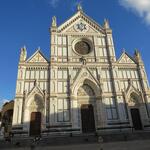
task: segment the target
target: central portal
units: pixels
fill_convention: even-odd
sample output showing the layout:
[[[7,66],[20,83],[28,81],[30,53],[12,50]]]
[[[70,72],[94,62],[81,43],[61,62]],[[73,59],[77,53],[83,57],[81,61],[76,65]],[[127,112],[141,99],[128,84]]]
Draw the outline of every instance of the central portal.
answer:
[[[96,131],[95,130],[95,124],[94,113],[92,104],[85,104],[81,106],[81,112],[82,126],[82,132],[84,133],[88,133]]]
[[[132,118],[133,126],[135,130],[142,130],[142,125],[140,115],[139,109],[133,108],[135,109],[131,109],[131,114]]]
[[[30,136],[39,136],[41,133],[41,113],[39,112],[32,112],[31,114],[30,129]]]

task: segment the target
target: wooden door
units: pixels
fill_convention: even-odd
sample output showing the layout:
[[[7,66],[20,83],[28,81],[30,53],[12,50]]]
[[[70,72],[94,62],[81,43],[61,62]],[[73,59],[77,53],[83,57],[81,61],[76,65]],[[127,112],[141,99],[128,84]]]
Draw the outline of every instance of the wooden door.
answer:
[[[139,109],[133,108],[135,109],[131,109],[131,114],[132,118],[133,126],[135,130],[142,130],[142,125],[140,115]]]
[[[95,124],[94,115],[93,106],[91,105],[82,105],[81,108],[81,113],[82,125],[82,129],[83,133],[88,133],[96,131],[95,130]]]
[[[33,112],[31,113],[30,128],[30,136],[36,136],[40,135],[41,131],[41,113],[39,112]]]

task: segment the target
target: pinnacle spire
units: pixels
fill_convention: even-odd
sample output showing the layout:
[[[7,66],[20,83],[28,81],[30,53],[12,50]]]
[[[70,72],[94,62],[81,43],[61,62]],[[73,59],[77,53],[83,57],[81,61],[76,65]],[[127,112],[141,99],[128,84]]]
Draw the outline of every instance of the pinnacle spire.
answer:
[[[142,61],[141,55],[138,49],[135,49],[134,55],[135,59],[139,62],[140,61]]]
[[[80,2],[79,4],[78,2],[77,9],[79,11],[83,11],[83,9]]]
[[[104,19],[104,27],[105,29],[109,29],[110,27],[108,19]]]
[[[26,46],[23,46],[21,49],[20,58],[20,62],[24,62],[25,61],[27,57],[27,53]]]
[[[39,52],[41,48],[40,47],[39,45],[37,49]]]
[[[122,52],[125,53],[126,51],[125,47],[124,49],[123,47]]]
[[[57,27],[57,21],[56,16],[53,16],[52,19],[52,27]]]

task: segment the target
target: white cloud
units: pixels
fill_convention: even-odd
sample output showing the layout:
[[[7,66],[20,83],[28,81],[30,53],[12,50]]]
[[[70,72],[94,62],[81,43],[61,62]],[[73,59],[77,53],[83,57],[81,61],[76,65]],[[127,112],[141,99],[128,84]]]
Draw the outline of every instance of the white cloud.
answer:
[[[143,18],[145,22],[149,25],[150,25],[150,0],[119,0],[120,4],[126,8],[130,10],[131,10],[142,18]]]

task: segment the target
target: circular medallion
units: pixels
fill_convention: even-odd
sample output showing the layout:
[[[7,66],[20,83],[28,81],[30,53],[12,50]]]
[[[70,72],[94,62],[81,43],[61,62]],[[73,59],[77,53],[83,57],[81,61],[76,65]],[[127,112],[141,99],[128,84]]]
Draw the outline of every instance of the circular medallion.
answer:
[[[89,26],[83,21],[79,21],[78,23],[74,25],[74,27],[76,31],[85,33],[86,32],[89,30]]]

